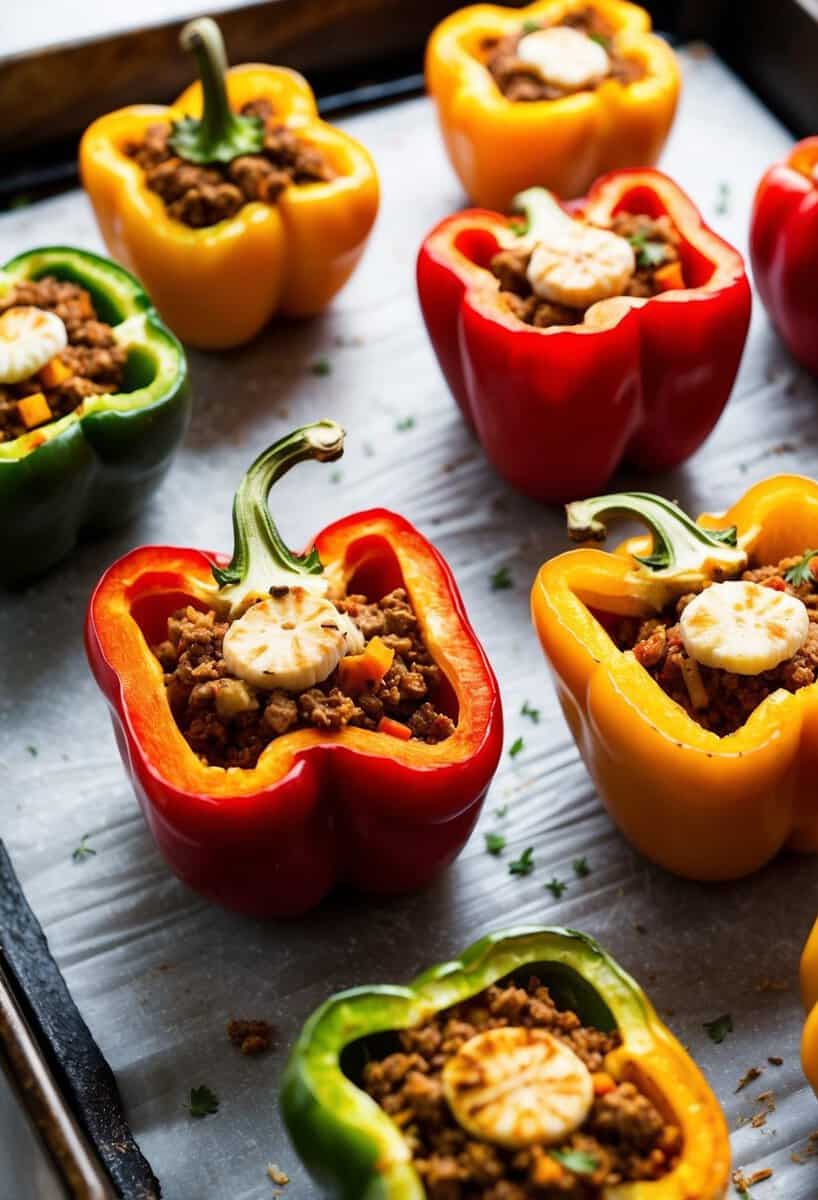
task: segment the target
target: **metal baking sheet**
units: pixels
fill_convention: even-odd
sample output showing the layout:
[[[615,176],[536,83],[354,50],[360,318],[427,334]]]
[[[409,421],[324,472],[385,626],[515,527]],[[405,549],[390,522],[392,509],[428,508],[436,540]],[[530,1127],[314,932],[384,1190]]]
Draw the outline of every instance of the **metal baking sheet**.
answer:
[[[265,1200],[275,1190],[265,1174],[270,1161],[291,1175],[286,1195],[308,1200],[317,1195],[288,1146],[277,1111],[276,1088],[288,1047],[305,1017],[331,990],[377,980],[403,981],[427,964],[449,956],[491,927],[527,920],[566,923],[593,933],[645,984],[660,1010],[706,1071],[729,1115],[736,1166],[775,1172],[752,1190],[753,1200],[808,1200],[818,1195],[818,1159],[792,1162],[818,1124],[818,1105],[801,1077],[798,1058],[801,1019],[796,980],[799,950],[818,906],[818,859],[785,855],[751,879],[727,886],[682,882],[643,861],[618,835],[601,809],[557,706],[528,617],[528,589],[538,563],[565,547],[562,516],[515,496],[492,472],[460,421],[425,339],[413,289],[414,253],[424,231],[463,200],[442,153],[429,102],[419,99],[352,118],[345,125],[375,152],[383,180],[383,210],[371,248],[356,278],[324,318],[269,333],[241,353],[191,356],[197,407],[188,440],[161,492],[141,520],[115,536],[83,547],[69,563],[23,594],[0,599],[0,829],[83,1015],[117,1074],[134,1132],[172,1200]],[[315,464],[299,468],[275,490],[284,533],[298,546],[334,517],[376,503],[400,509],[434,540],[453,565],[470,612],[502,682],[509,744],[522,734],[526,748],[512,761],[506,752],[480,825],[457,864],[430,890],[407,899],[378,900],[343,893],[297,924],[262,925],[212,908],[171,877],[152,845],[120,765],[105,707],[86,669],[80,633],[89,589],[114,556],[144,541],[229,549],[231,493],[241,473],[259,448],[292,426],[327,414],[348,427],[348,450],[338,478]],[[751,483],[779,470],[818,474],[818,388],[789,362],[758,303],[738,386],[716,433],[686,468],[637,483],[678,497],[691,511],[724,507]],[[704,47],[684,51],[685,97],[662,165],[690,191],[716,229],[744,248],[752,193],[759,174],[790,144],[788,134]],[[75,193],[0,218],[0,257],[55,240],[101,249],[87,200]],[[244,1059],[226,1043],[224,1023],[231,1016],[265,1017],[279,1026],[278,1047],[259,1060]],[[189,1087],[204,1083],[220,1095],[219,1114],[194,1122],[184,1108]],[[537,869],[525,879],[508,876],[507,860],[532,845]],[[701,1024],[729,1011],[735,1030],[717,1047]],[[501,828],[510,841],[505,861],[484,853],[484,832]],[[749,1123],[767,1089],[775,1093],[775,1109],[759,1129]],[[501,564],[510,567],[514,589],[492,592],[488,577]],[[738,1080],[752,1066],[765,1067],[757,1083],[736,1094]],[[71,853],[85,833],[96,855],[74,863]],[[558,903],[543,886],[554,875],[570,884]],[[525,700],[542,710],[537,726],[518,714]],[[585,855],[592,873],[575,880],[570,864]],[[310,364],[326,356],[331,374],[313,375]],[[501,824],[492,809],[508,804]]]

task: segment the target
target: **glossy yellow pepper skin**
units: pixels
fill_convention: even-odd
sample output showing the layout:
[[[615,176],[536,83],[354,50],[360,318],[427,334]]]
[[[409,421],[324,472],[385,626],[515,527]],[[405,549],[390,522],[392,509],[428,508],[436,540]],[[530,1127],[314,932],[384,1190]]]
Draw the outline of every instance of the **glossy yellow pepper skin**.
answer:
[[[197,81],[170,108],[145,105],[127,107],[100,118],[85,131],[80,148],[80,172],[110,254],[140,277],[164,319],[183,341],[204,349],[232,348],[251,339],[277,314],[300,317],[320,313],[349,278],[363,252],[378,210],[379,188],[374,164],[366,149],[349,136],[319,119],[313,92],[302,75],[283,67],[248,64],[229,69],[225,78],[230,105],[235,112],[251,100],[269,99],[282,122],[322,152],[337,175],[331,181],[288,186],[274,205],[255,202],[244,205],[234,217],[205,228],[191,228],[169,217],[162,199],[146,187],[142,168],[124,152],[127,145],[139,141],[149,125],[202,114],[202,87]]]
[[[807,1015],[802,1037],[801,1052],[802,1067],[805,1075],[813,1090],[818,1097],[818,919],[811,931],[802,955],[800,970],[801,992],[804,1008]]]
[[[668,697],[632,655],[620,652],[594,613],[648,615],[671,597],[657,602],[634,571],[633,554],[645,554],[651,539],[633,538],[612,554],[585,547],[562,554],[541,566],[532,591],[533,620],[556,684],[563,711],[604,805],[624,834],[645,856],[676,874],[699,880],[723,880],[743,877],[760,867],[784,847],[818,853],[818,686],[812,685],[793,693],[780,690],[767,697],[738,731],[724,738],[704,729]],[[755,485],[727,513],[699,517],[699,525],[712,530],[734,525],[752,563],[773,563],[818,544],[818,484],[804,477],[781,475]]]
[[[473,204],[506,212],[515,193],[540,184],[565,199],[583,196],[594,179],[606,172],[625,167],[647,167],[656,163],[673,121],[680,87],[680,74],[675,55],[666,42],[651,33],[650,17],[645,10],[624,0],[539,0],[521,9],[479,3],[453,13],[435,29],[426,48],[426,86],[436,104],[441,131],[450,160]],[[559,20],[564,14],[591,6],[614,29],[613,44],[622,54],[641,63],[643,77],[625,86],[612,79],[595,88],[552,100],[521,102],[506,99],[485,66],[484,40],[515,34],[526,20]]]

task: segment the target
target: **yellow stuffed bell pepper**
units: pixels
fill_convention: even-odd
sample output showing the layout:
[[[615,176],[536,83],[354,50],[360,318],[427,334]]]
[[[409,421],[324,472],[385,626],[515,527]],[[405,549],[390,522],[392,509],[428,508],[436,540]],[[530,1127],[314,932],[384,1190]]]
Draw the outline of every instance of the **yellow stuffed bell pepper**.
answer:
[[[121,109],[96,120],[84,134],[80,148],[80,173],[110,253],[140,277],[165,320],[186,343],[208,349],[234,347],[254,337],[274,315],[309,316],[321,311],[348,279],[361,256],[377,213],[379,192],[376,171],[368,152],[352,138],[319,119],[313,93],[303,76],[283,67],[249,64],[227,70],[222,39],[215,23],[205,18],[184,27],[181,44],[196,54],[201,77],[170,108],[142,105]],[[154,165],[150,180],[142,161],[148,158],[156,129],[171,131],[158,177]],[[321,165],[320,178],[301,183],[298,158],[306,154]],[[284,174],[263,156],[271,140],[295,165],[284,161]],[[178,218],[180,196],[190,217]],[[212,220],[224,200],[225,219]],[[269,200],[244,199],[257,194],[269,195]],[[270,112],[267,125],[259,113]]]
[[[712,652],[769,653],[774,638],[790,638],[792,612],[806,638],[815,632],[806,603],[817,604],[814,547],[818,546],[818,484],[799,476],[778,476],[756,485],[724,515],[703,515],[696,524],[671,502],[640,492],[603,497],[568,505],[569,531],[576,540],[603,539],[606,519],[620,514],[648,525],[652,536],[632,539],[612,554],[585,547],[559,555],[541,567],[532,590],[532,618],[555,679],[563,711],[603,802],[622,832],[647,858],[680,875],[704,881],[743,877],[771,859],[781,848],[818,852],[818,686],[779,685],[776,673],[739,676],[693,663],[690,682],[704,692],[684,705],[665,690],[632,649],[622,649],[615,639],[623,618],[657,617],[686,595],[701,593],[680,618],[685,642],[663,647],[679,666],[689,654],[704,662],[704,635]],[[770,570],[763,586],[750,587],[752,604],[782,604],[785,618],[756,628],[753,613],[725,604],[724,580],[734,589],[745,569],[777,564],[795,555],[785,579]],[[756,695],[759,701],[727,735],[721,736],[697,719],[695,704],[708,704],[708,687]],[[797,672],[806,667],[801,683],[817,678],[806,654],[813,642],[775,670]],[[736,637],[735,616],[747,622]]]
[[[803,1072],[818,1097],[818,920],[812,929],[804,950],[801,961],[801,989],[802,999],[807,1016],[802,1038],[801,1055]]]
[[[581,197],[595,178],[614,169],[655,164],[673,121],[681,79],[675,55],[666,42],[651,33],[650,17],[644,9],[623,0],[538,0],[522,9],[479,4],[455,12],[435,28],[425,55],[427,87],[437,106],[440,128],[452,164],[473,204],[506,212],[515,193],[540,184],[563,198]]]

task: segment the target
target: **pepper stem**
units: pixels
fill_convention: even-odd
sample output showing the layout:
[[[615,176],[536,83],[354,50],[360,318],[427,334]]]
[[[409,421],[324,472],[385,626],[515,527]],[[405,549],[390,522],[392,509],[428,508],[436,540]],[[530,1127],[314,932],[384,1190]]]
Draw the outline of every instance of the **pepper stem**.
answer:
[[[263,451],[247,471],[235,495],[233,509],[234,550],[230,564],[225,568],[213,567],[212,571],[223,598],[234,611],[253,596],[269,594],[271,587],[293,585],[296,579],[320,575],[324,569],[314,546],[306,555],[297,555],[285,545],[269,511],[268,496],[273,484],[297,463],[310,459],[328,463],[342,457],[344,444],[344,430],[334,421],[323,420],[298,429]]]
[[[653,576],[716,579],[736,574],[747,565],[747,554],[738,544],[737,530],[735,526],[714,530],[704,529],[694,521],[675,503],[657,495],[636,492],[605,495],[571,503],[566,506],[568,536],[575,541],[604,541],[607,533],[606,521],[621,517],[639,520],[647,526],[653,537],[653,552],[646,556],[632,555],[636,562]]]
[[[217,162],[228,163],[240,155],[257,153],[263,148],[264,130],[263,123],[258,117],[235,114],[230,107],[226,84],[227,61],[223,39],[217,23],[210,18],[204,17],[190,22],[183,27],[180,36],[180,47],[196,57],[203,95],[202,118],[186,117],[174,123],[169,141],[176,153],[185,160],[199,164]]]
[[[512,199],[512,211],[523,214],[525,228],[519,230],[520,235],[535,241],[545,240],[549,235],[571,226],[573,220],[565,211],[551,192],[541,187],[531,187],[519,193]]]

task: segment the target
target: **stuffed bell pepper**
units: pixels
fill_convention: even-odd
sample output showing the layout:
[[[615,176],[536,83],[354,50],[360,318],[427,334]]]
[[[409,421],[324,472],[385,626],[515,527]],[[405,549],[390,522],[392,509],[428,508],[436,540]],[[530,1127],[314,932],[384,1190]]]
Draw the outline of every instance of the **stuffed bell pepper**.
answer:
[[[671,501],[642,492],[603,496],[567,505],[569,532],[576,541],[602,540],[608,520],[620,516],[645,524],[651,534],[625,542],[614,555],[585,547],[558,556],[541,567],[532,592],[533,619],[556,682],[564,713],[601,797],[615,822],[643,854],[673,872],[700,880],[736,879],[760,867],[782,848],[818,852],[818,685],[818,483],[796,476],[778,476],[753,486],[726,514],[692,520]]]
[[[818,375],[818,136],[797,143],[786,160],[770,168],[761,181],[755,197],[751,220],[750,251],[756,287],[771,319],[794,357],[811,372]]]
[[[546,191],[535,187],[515,198],[520,217],[509,218],[483,210],[466,210],[442,221],[423,242],[417,265],[418,293],[427,329],[449,387],[497,471],[516,487],[535,499],[553,503],[599,492],[623,460],[652,471],[672,468],[688,458],[712,431],[729,396],[740,361],[750,317],[750,291],[740,254],[708,229],[691,201],[670,179],[655,170],[619,171],[597,181],[584,201],[570,214]]]
[[[558,928],[524,927],[486,936],[456,960],[430,969],[407,986],[360,987],[335,995],[310,1018],[291,1054],[282,1085],[281,1108],[292,1141],[314,1178],[337,1200],[442,1200],[453,1196],[601,1200],[723,1200],[730,1160],[727,1130],[718,1102],[695,1064],[661,1022],[638,985],[586,935]]]
[[[371,158],[359,143],[319,119],[314,96],[304,77],[287,68],[250,64],[227,70],[221,34],[213,21],[205,17],[184,27],[181,44],[197,56],[201,81],[188,88],[170,108],[142,105],[122,109],[96,120],[85,133],[80,148],[80,171],[110,252],[143,279],[164,318],[184,341],[202,348],[230,348],[253,338],[276,313],[302,317],[320,312],[349,278],[363,251],[378,208],[378,181]]]
[[[678,64],[668,44],[650,32],[651,20],[646,10],[621,0],[540,0],[521,9],[479,4],[457,11],[442,22],[431,36],[426,55],[426,77],[450,160],[473,204],[505,210],[516,192],[540,184],[565,199],[582,195],[598,175],[621,167],[650,166],[657,161],[674,117],[680,84]]]
[[[108,530],[134,516],[161,480],[185,431],[189,413],[186,360],[180,344],[159,319],[142,287],[122,268],[95,254],[67,247],[45,247],[19,255],[0,270],[0,584],[20,584],[49,568],[68,553],[82,534]]]
[[[233,559],[187,549],[148,546],[127,554],[105,573],[90,601],[85,637],[92,670],[111,707],[120,748],[153,835],[170,866],[191,886],[231,908],[266,917],[300,913],[316,905],[337,880],[374,892],[399,892],[422,886],[450,862],[468,839],[499,758],[502,736],[501,705],[493,673],[470,627],[453,577],[439,553],[404,519],[381,508],[348,516],[321,532],[308,554],[296,555],[283,544],[266,504],[274,481],[300,460],[336,460],[343,450],[343,430],[324,420],[296,431],[260,454],[235,493]]]
[[[803,1033],[801,1049],[802,1066],[804,1074],[818,1097],[818,920],[811,931],[802,956],[800,973],[802,1000],[807,1017]]]

